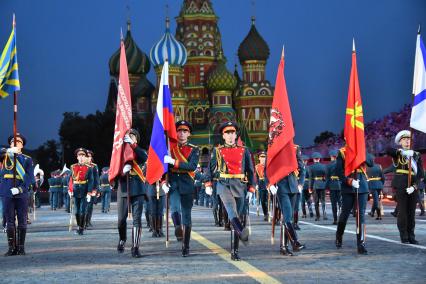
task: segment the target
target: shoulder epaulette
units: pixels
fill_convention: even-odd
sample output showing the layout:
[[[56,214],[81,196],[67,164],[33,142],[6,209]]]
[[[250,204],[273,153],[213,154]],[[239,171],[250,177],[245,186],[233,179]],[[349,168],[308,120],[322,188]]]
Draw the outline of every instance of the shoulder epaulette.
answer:
[[[24,157],[31,158],[29,155],[23,154],[22,154]]]
[[[189,143],[187,145],[194,148],[198,148],[199,147],[193,144]]]

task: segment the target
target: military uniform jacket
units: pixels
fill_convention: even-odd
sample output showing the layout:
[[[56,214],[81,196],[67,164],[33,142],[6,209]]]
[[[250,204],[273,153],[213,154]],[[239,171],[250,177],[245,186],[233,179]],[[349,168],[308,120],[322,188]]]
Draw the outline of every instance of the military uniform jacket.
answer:
[[[339,150],[338,155],[336,161],[336,172],[339,177],[341,181],[341,189],[342,193],[356,193],[356,189],[352,187],[352,181],[354,178],[360,180],[360,186],[357,193],[369,193],[368,186],[368,182],[366,174],[366,170],[367,166],[373,165],[373,161],[367,157],[365,164],[363,165],[353,173],[352,172],[349,176],[345,176],[344,172],[345,160],[345,149],[344,147]]]
[[[393,148],[387,150],[387,154],[391,156],[395,167],[395,174],[392,181],[392,187],[398,189],[406,189],[408,186],[408,172],[409,160],[404,157],[401,152],[401,149],[391,149]],[[421,157],[419,152],[415,152],[413,157],[417,164],[417,173],[415,174],[413,170],[411,171],[412,175],[411,180],[411,185],[417,188],[420,180],[424,178],[424,171]]]
[[[63,193],[67,193],[68,191],[68,185],[69,185],[68,183],[70,178],[70,174],[68,172],[66,175],[65,173],[63,177],[62,178],[62,191]]]
[[[383,189],[383,184],[384,186],[385,179],[381,165],[375,164],[371,167],[368,167],[367,170],[368,182],[369,188],[370,190],[374,190]]]
[[[99,183],[100,185],[99,176],[99,169],[97,165],[93,163],[88,165],[92,168],[93,182],[93,188],[90,190],[89,188],[89,194],[92,196],[96,196],[97,193],[99,189]]]
[[[305,177],[304,181],[303,188],[304,191],[308,191],[309,190],[310,174],[310,167],[306,165],[304,166],[305,170]]]
[[[171,157],[176,160],[174,165],[169,165],[169,177],[170,191],[177,190],[181,194],[191,194],[194,192],[195,188],[194,184],[196,176],[195,171],[198,165],[199,159],[199,149],[197,146],[187,143],[183,145],[177,145],[171,148]]]
[[[327,168],[326,175],[326,188],[328,188],[330,190],[341,190],[341,185],[339,177],[337,174],[336,169],[336,160],[332,161],[325,167]]]
[[[62,178],[58,177],[53,177],[48,179],[49,187],[49,192],[54,193],[62,192],[63,188]]]
[[[267,190],[267,187],[265,179],[265,165],[263,165],[259,163],[255,167],[257,181],[258,189],[261,190]]]
[[[91,167],[86,164],[80,164],[76,163],[76,164],[71,165],[71,173],[69,187],[69,191],[73,192],[73,195],[78,198],[85,198],[87,194],[93,187],[93,176]]]
[[[133,168],[129,173],[129,192],[131,197],[136,196],[145,195],[146,193],[145,176],[140,177]],[[147,154],[145,150],[141,148],[136,145],[132,146],[135,156],[135,161],[139,166],[142,169],[147,160]],[[123,198],[127,198],[127,175],[119,176],[119,196]]]
[[[315,163],[310,166],[310,183],[309,185],[311,189],[318,190],[322,190],[326,188],[326,177],[327,169],[325,165],[319,162]]]
[[[298,185],[302,185],[304,184],[305,176],[305,166],[301,157],[300,147],[296,146],[296,160],[297,158],[298,169],[288,175],[282,179],[277,183],[278,190],[277,194],[282,194],[299,193],[298,189]],[[267,178],[265,175],[266,181],[268,183],[269,183]],[[265,166],[265,170],[266,172],[266,168]]]
[[[210,164],[206,173],[205,186],[212,186],[212,181],[217,179],[216,190],[217,194],[223,194],[224,190],[231,190],[232,195],[235,197],[244,197],[247,190],[249,190],[254,193],[255,191],[254,168],[251,157],[251,154],[247,147],[234,145],[233,146],[223,145],[214,148],[211,154]]]
[[[14,196],[14,198],[21,198],[28,197],[28,192],[30,187],[35,181],[33,173],[34,171],[32,158],[26,155],[22,154],[17,154],[16,157],[17,162],[19,162],[18,167],[20,169],[21,175],[17,173],[15,187],[18,188],[20,193]],[[0,170],[0,197],[12,197],[12,194],[10,190],[14,185],[13,177],[14,171],[14,161],[13,155],[11,155],[4,153],[2,163],[2,167]]]
[[[100,175],[100,192],[111,192],[111,185],[109,184],[109,180],[108,173],[107,173]]]

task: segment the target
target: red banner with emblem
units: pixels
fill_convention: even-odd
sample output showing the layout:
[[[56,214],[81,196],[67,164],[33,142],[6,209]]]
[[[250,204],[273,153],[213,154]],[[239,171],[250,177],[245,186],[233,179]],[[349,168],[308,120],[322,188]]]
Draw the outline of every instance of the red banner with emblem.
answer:
[[[352,62],[352,66],[351,70],[347,104],[344,131],[344,136],[346,144],[345,148],[345,175],[348,176],[365,162],[366,158],[366,153],[364,133],[364,124],[362,103],[357,68],[355,45],[353,43]]]
[[[267,161],[266,174],[270,184],[274,184],[291,173],[296,170],[298,166],[296,156],[296,149],[293,141],[295,134],[291,112],[289,103],[284,74],[284,50],[283,50],[277,74],[272,107],[270,116],[269,131],[269,137],[267,155]]]
[[[109,181],[110,183],[120,174],[125,163],[134,160],[134,154],[133,150],[128,143],[123,143],[123,138],[132,125],[132,107],[128,71],[125,49],[123,39],[121,40],[120,61],[120,69],[118,89],[116,109],[116,116],[112,152],[109,173]]]

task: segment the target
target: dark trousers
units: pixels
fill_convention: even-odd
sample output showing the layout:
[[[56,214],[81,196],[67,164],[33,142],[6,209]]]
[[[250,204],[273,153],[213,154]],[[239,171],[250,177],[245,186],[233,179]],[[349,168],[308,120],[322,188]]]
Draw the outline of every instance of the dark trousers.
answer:
[[[339,218],[339,222],[345,223],[346,224],[348,218],[351,213],[351,212],[355,205],[356,195],[355,193],[342,193],[342,209]],[[360,225],[363,225],[365,222],[365,213],[367,202],[368,197],[368,193],[359,193],[358,196],[359,211],[360,221]]]
[[[3,208],[6,219],[7,225],[7,229],[15,229],[15,222],[16,216],[18,221],[18,229],[27,229],[27,223],[28,201],[28,196],[22,196],[22,198],[3,197]]]
[[[314,197],[315,201],[315,208],[317,216],[318,218],[320,214],[319,207],[319,203],[321,200],[321,206],[323,214],[325,214],[325,210],[326,206],[325,201],[325,189],[317,189],[316,188]]]
[[[158,200],[156,196],[151,196],[149,197],[151,206],[150,211],[150,215],[159,217],[163,216],[163,214],[165,206],[165,195],[161,196],[160,195]]]
[[[239,218],[243,215],[244,205],[245,198],[242,197],[238,198],[233,196],[230,190],[224,190],[222,194],[219,195],[221,201],[222,201],[228,215],[228,219],[231,220],[234,218]]]
[[[414,191],[412,194],[408,194],[405,189],[398,188],[400,189],[396,189],[398,215],[397,216],[397,223],[398,229],[400,233],[401,240],[414,240],[415,238],[414,229],[415,231],[415,215],[416,205],[418,196],[418,190]]]
[[[300,205],[301,195],[300,193],[296,193],[295,196],[294,200],[292,201],[294,202],[293,205],[293,210],[294,212],[298,212],[299,210]]]
[[[141,227],[142,225],[141,218],[143,210],[144,196],[142,195],[137,195],[139,196],[134,196],[130,197],[131,215],[132,213],[133,225],[135,227]],[[128,212],[127,197],[120,197],[117,199],[118,219],[118,229],[123,228],[127,228],[127,224],[126,221],[128,216]]]
[[[268,214],[268,194],[267,190],[259,190],[259,201],[258,201],[261,205],[264,216],[267,216]]]
[[[372,206],[371,211],[375,211],[373,210],[379,209],[379,196],[382,190],[383,189],[372,189],[371,192],[373,198],[373,202]]]
[[[310,213],[312,213],[312,198],[311,200],[312,193],[310,193],[308,189],[304,189],[302,192],[302,211],[305,216],[306,214],[306,209],[305,204],[306,204]]]
[[[337,220],[337,213],[339,207],[340,209],[342,205],[341,192],[340,190],[330,190],[330,195],[332,210],[334,219]]]
[[[34,193],[35,198],[35,202],[36,208],[40,208],[41,207],[40,200],[40,194],[38,190]]]
[[[292,222],[293,218],[293,214],[294,210],[293,205],[294,203],[295,205],[296,193],[282,193],[278,190],[277,195],[277,196],[279,204],[283,217],[284,222],[287,223]]]
[[[199,201],[198,205],[201,206],[205,206],[207,199],[206,200],[205,188],[203,187],[202,186],[199,190]]]
[[[180,194],[177,190],[173,190],[170,194],[169,192],[171,214],[175,213],[176,212],[180,214],[181,214],[181,216],[182,224],[186,226],[191,226],[192,223],[191,218],[191,212],[193,204],[193,195],[192,193],[186,194]]]
[[[110,209],[111,195],[111,191],[106,191],[102,192],[102,210],[105,211],[109,210]]]
[[[87,203],[86,196],[82,197],[83,198],[75,197],[74,195],[74,202],[73,207],[74,205],[74,211],[76,215],[82,215],[86,214]]]

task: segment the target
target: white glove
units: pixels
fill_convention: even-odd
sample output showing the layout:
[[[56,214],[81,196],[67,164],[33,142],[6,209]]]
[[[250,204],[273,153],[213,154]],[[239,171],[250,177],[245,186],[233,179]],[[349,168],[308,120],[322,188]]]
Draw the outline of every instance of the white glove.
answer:
[[[409,157],[413,157],[414,153],[414,151],[412,150],[402,150],[402,154],[406,157],[408,158]]]
[[[129,171],[133,168],[132,167],[130,164],[126,164],[123,168],[123,174],[125,174],[129,172],[131,172]]]
[[[73,192],[69,191],[68,190],[68,195],[71,197],[73,197]]]
[[[88,194],[87,193],[86,198],[87,202],[90,202],[91,198],[92,197]]]
[[[207,186],[205,189],[205,193],[210,196],[211,196],[213,192],[213,188],[211,186]]]
[[[135,143],[130,137],[128,134],[126,134],[123,139],[124,142],[127,143],[131,144],[131,145]]]
[[[13,154],[17,154],[19,153],[19,149],[16,147],[12,147],[7,149],[7,153]]]
[[[259,189],[258,185],[256,185],[255,188],[257,191]]]
[[[299,194],[300,193],[302,193],[303,187],[304,186],[299,184],[297,187],[298,187]]]
[[[165,183],[162,185],[162,189],[165,193],[166,194],[169,192],[170,188],[170,186]]]
[[[413,193],[415,189],[413,186],[411,186],[407,188],[406,191],[409,195]]]
[[[10,189],[12,194],[12,195],[16,195],[20,193],[19,189],[15,187],[14,187]]]
[[[167,163],[173,165],[175,164],[175,159],[174,159],[168,155],[167,155],[165,156],[164,157],[164,163]]]
[[[248,190],[246,198],[248,199],[249,203],[249,205],[252,201],[253,195],[253,193],[249,191]]]
[[[275,195],[276,194],[278,189],[275,185],[271,185],[269,188],[270,191],[272,195]]]
[[[353,188],[358,189],[360,186],[359,180],[354,179],[353,181],[352,179],[352,187],[355,187]]]

